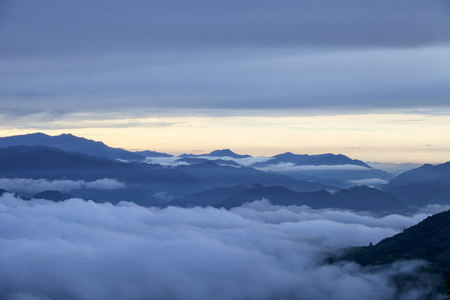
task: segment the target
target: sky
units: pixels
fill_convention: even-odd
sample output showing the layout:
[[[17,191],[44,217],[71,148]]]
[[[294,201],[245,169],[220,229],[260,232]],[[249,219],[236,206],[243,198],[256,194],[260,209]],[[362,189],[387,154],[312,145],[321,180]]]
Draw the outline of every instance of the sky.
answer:
[[[0,137],[41,131],[50,134],[69,133],[104,142],[111,146],[134,150],[154,150],[176,154],[209,152],[215,149],[229,148],[241,154],[272,155],[288,151],[296,153],[342,153],[364,161],[435,163],[448,161],[450,156],[450,19],[450,2],[446,0],[359,1],[355,0],[281,1],[95,1],[5,0],[0,2]]]

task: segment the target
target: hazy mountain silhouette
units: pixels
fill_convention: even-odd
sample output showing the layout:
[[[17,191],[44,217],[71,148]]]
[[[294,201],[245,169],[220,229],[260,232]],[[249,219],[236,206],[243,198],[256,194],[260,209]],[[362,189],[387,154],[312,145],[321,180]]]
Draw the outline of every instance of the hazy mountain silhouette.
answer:
[[[311,165],[319,166],[320,165],[355,165],[369,168],[371,167],[359,160],[353,159],[341,154],[332,154],[330,153],[317,155],[299,154],[294,154],[290,152],[279,154],[272,157],[266,161],[253,164],[252,167],[261,167],[269,165],[275,165],[281,163],[291,163],[298,166]]]
[[[142,160],[143,156],[139,154],[128,151],[118,148],[111,148],[101,142],[78,137],[71,134],[62,134],[58,136],[51,136],[41,133],[34,133],[32,134],[22,135],[0,138],[0,148],[3,148],[15,146],[42,146],[58,148],[59,149],[70,152],[77,152],[99,157],[110,159],[137,160]]]
[[[179,206],[184,207],[189,207],[200,206],[204,207],[209,206],[216,206],[220,202],[227,198],[235,195],[250,189],[262,188],[263,186],[260,184],[253,184],[249,185],[238,185],[230,187],[220,187],[192,194],[184,197],[180,199],[175,200],[169,203],[169,205]]]
[[[252,157],[249,155],[240,155],[235,153],[229,149],[224,149],[220,150],[216,150],[211,152],[212,153],[196,155],[192,154],[183,154],[179,156],[181,157],[206,157],[204,156],[211,157],[229,157],[237,159]]]
[[[266,161],[252,164],[251,167],[267,171],[277,172],[299,180],[320,182],[320,183],[337,186],[341,188],[349,188],[356,185],[361,185],[368,184],[364,182],[360,183],[357,181],[371,179],[375,182],[386,182],[396,176],[384,171],[373,169],[362,161],[353,159],[341,154],[322,154],[318,155],[296,154],[289,152],[277,155]],[[372,185],[377,186],[379,183]]]
[[[74,196],[112,202],[129,198],[143,205],[167,205],[168,199],[179,201],[191,199],[184,204],[178,201],[178,205],[190,205],[195,202],[191,194],[199,193],[198,205],[213,205],[228,199],[227,207],[264,197],[283,205],[296,204],[301,199],[302,203],[317,208],[325,207],[348,208],[363,210],[382,210],[378,203],[385,203],[387,209],[401,208],[398,199],[411,206],[421,206],[434,203],[445,204],[450,203],[450,162],[436,166],[426,165],[401,174],[393,180],[394,175],[369,167],[365,163],[340,154],[304,155],[293,154],[289,152],[277,155],[265,162],[257,163],[252,166],[269,166],[275,164],[291,164],[288,166],[315,166],[292,171],[288,168],[280,173],[257,170],[252,167],[244,167],[233,161],[213,158],[226,156],[236,159],[250,157],[249,155],[239,155],[228,149],[218,150],[202,155],[185,155],[176,161],[190,164],[167,169],[159,165],[143,164],[132,161],[138,158],[141,162],[144,156],[152,155],[169,157],[171,155],[150,151],[142,151],[141,154],[106,146],[105,144],[67,134],[56,136],[50,136],[40,133],[0,138],[0,177],[11,178],[25,178],[54,180],[59,179],[94,181],[105,178],[116,179],[126,184],[127,189],[112,191],[102,191],[91,189],[85,189],[75,192]],[[353,185],[363,185],[365,180],[381,181],[392,179],[383,189],[386,193],[367,188],[344,190]],[[299,195],[295,192],[311,192],[344,189],[334,195],[324,192]],[[354,166],[347,169],[340,169],[341,165]],[[208,194],[215,196],[210,200],[205,199]],[[389,201],[386,192],[394,196]],[[199,156],[210,157],[213,161],[208,160]],[[375,200],[371,205],[367,204],[370,200]],[[330,200],[337,205],[330,206]],[[19,146],[6,147],[6,146],[20,144]],[[326,166],[338,166],[330,169]],[[41,144],[55,146],[50,147]],[[233,193],[239,189],[239,193]]]
[[[222,166],[212,161],[208,161],[200,164],[185,166],[178,166],[172,169],[178,170],[190,175],[201,179],[213,187],[227,187],[237,185],[248,185],[258,183],[266,186],[273,185],[281,185],[297,191],[312,191],[322,189],[334,189],[335,187],[313,182],[308,182],[296,180],[287,176],[260,171],[247,167],[243,167],[239,168],[227,166]]]
[[[379,190],[364,186],[333,192],[322,190],[310,192],[296,192],[281,186],[272,186],[268,187],[263,187],[248,189],[240,193],[223,200],[214,206],[219,207],[223,207],[227,209],[239,206],[247,202],[252,202],[256,200],[267,199],[271,204],[284,206],[289,205],[307,205],[315,209],[330,208],[336,208],[349,209],[361,211],[366,211],[389,212],[402,210],[408,208],[405,204],[394,197]]]
[[[176,160],[176,162],[184,162],[189,165],[205,163],[206,162],[211,161],[219,165],[233,166],[237,167],[241,167],[241,165],[232,160],[214,159],[213,160],[204,158],[192,157],[183,157],[181,158]]]
[[[450,162],[437,165],[436,166],[427,164],[415,169],[402,173],[390,181],[383,189],[383,190],[394,195],[405,202],[413,206],[423,206],[429,204],[450,204]]]
[[[325,184],[338,186],[340,188],[348,188],[359,185],[371,185],[365,182],[363,181],[373,179],[388,183],[387,182],[395,177],[394,175],[377,169],[369,169],[353,170],[339,169],[335,170],[331,169],[320,169],[316,170],[312,169],[306,170],[280,171],[279,173],[286,175],[299,180],[319,182]],[[381,187],[381,184],[371,184],[376,187]],[[361,181],[361,183],[357,182]]]
[[[151,196],[154,192],[166,191],[172,194],[197,192],[203,184],[202,180],[173,169],[166,169],[158,165],[119,162],[74,152],[66,152],[60,149],[40,146],[16,146],[7,148],[0,148],[0,177],[9,178],[25,178],[54,180],[59,179],[93,181],[105,178],[111,178],[126,183],[127,188],[113,191],[106,191],[87,189],[73,192],[74,196],[102,201],[115,202],[122,200],[132,201],[145,205],[155,205],[159,204]]]
[[[172,157],[175,156],[170,154],[159,152],[147,150],[143,151],[137,151],[133,152],[136,153],[144,157]]]

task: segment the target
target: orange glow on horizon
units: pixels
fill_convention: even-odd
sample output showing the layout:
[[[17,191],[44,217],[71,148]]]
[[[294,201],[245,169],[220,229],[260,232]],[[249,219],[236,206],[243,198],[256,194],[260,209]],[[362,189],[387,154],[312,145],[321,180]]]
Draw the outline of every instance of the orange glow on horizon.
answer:
[[[255,116],[239,117],[177,117],[99,120],[87,119],[76,122],[69,120],[51,124],[43,128],[24,129],[14,128],[0,130],[0,136],[9,136],[30,133],[39,131],[51,135],[71,133],[77,136],[104,142],[107,146],[122,148],[133,151],[142,150],[150,150],[174,154],[189,153],[207,153],[214,150],[228,148],[239,154],[249,154],[253,156],[271,156],[288,151],[301,154],[340,153],[365,161],[431,163],[440,163],[450,160],[450,116],[417,115],[405,114],[364,114],[359,115],[341,115],[298,117],[259,117]]]

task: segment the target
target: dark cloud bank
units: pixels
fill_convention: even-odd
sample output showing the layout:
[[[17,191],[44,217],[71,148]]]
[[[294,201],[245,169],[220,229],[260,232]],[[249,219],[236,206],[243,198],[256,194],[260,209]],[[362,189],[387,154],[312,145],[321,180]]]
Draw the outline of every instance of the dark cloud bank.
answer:
[[[380,268],[364,268],[352,263],[322,264],[323,259],[332,252],[344,247],[374,243],[422,220],[427,214],[423,213],[412,216],[390,215],[382,218],[334,210],[321,211],[300,207],[277,207],[261,201],[228,211],[210,208],[195,208],[187,209],[171,207],[165,209],[145,208],[125,201],[117,205],[72,199],[57,203],[44,200],[23,201],[6,192],[0,199],[0,298],[12,300],[81,299],[85,300],[114,299],[422,299],[427,292],[426,284],[417,284],[401,291],[393,283],[392,277],[411,274],[422,262],[404,262]]]

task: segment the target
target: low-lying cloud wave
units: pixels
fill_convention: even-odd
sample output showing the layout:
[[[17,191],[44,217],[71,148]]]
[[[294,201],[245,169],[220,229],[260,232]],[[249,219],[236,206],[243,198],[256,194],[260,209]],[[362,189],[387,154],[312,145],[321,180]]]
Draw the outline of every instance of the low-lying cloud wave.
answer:
[[[195,157],[200,159],[217,160],[233,161],[243,166],[249,166],[255,163],[263,162],[268,160],[271,158],[262,156],[256,157],[238,158],[226,157],[228,156],[223,157],[201,156]],[[189,165],[189,163],[182,161],[177,161],[181,157],[147,157],[146,160],[147,163],[159,164],[166,167],[173,167],[181,165]]]
[[[12,192],[21,193],[31,195],[48,190],[56,190],[64,193],[87,188],[105,190],[113,190],[127,187],[126,184],[115,179],[105,178],[89,182],[82,180],[72,181],[74,180],[55,180],[51,181],[44,179],[15,178],[14,178],[0,178],[0,188]]]
[[[370,186],[375,185],[383,185],[389,183],[389,181],[387,180],[382,179],[378,178],[367,178],[367,179],[349,180],[348,183],[356,185],[366,185]]]
[[[313,171],[343,171],[341,170],[348,171],[366,171],[371,169],[363,166],[347,164],[341,165],[296,165],[293,163],[286,163],[282,163],[274,164],[262,167],[255,168],[264,171],[284,172]]]
[[[120,299],[337,299],[422,299],[425,289],[417,284],[403,292],[398,290],[392,280],[393,276],[412,273],[421,262],[405,262],[378,268],[363,268],[353,263],[324,264],[323,259],[333,252],[343,247],[373,243],[398,232],[401,228],[415,224],[428,215],[423,213],[412,216],[391,215],[379,218],[336,210],[313,210],[306,207],[278,207],[261,200],[229,211],[215,208],[145,208],[125,201],[115,205],[75,199],[58,202],[39,200],[23,201],[6,192],[0,199],[0,298],[9,300],[80,299],[85,300]]]

